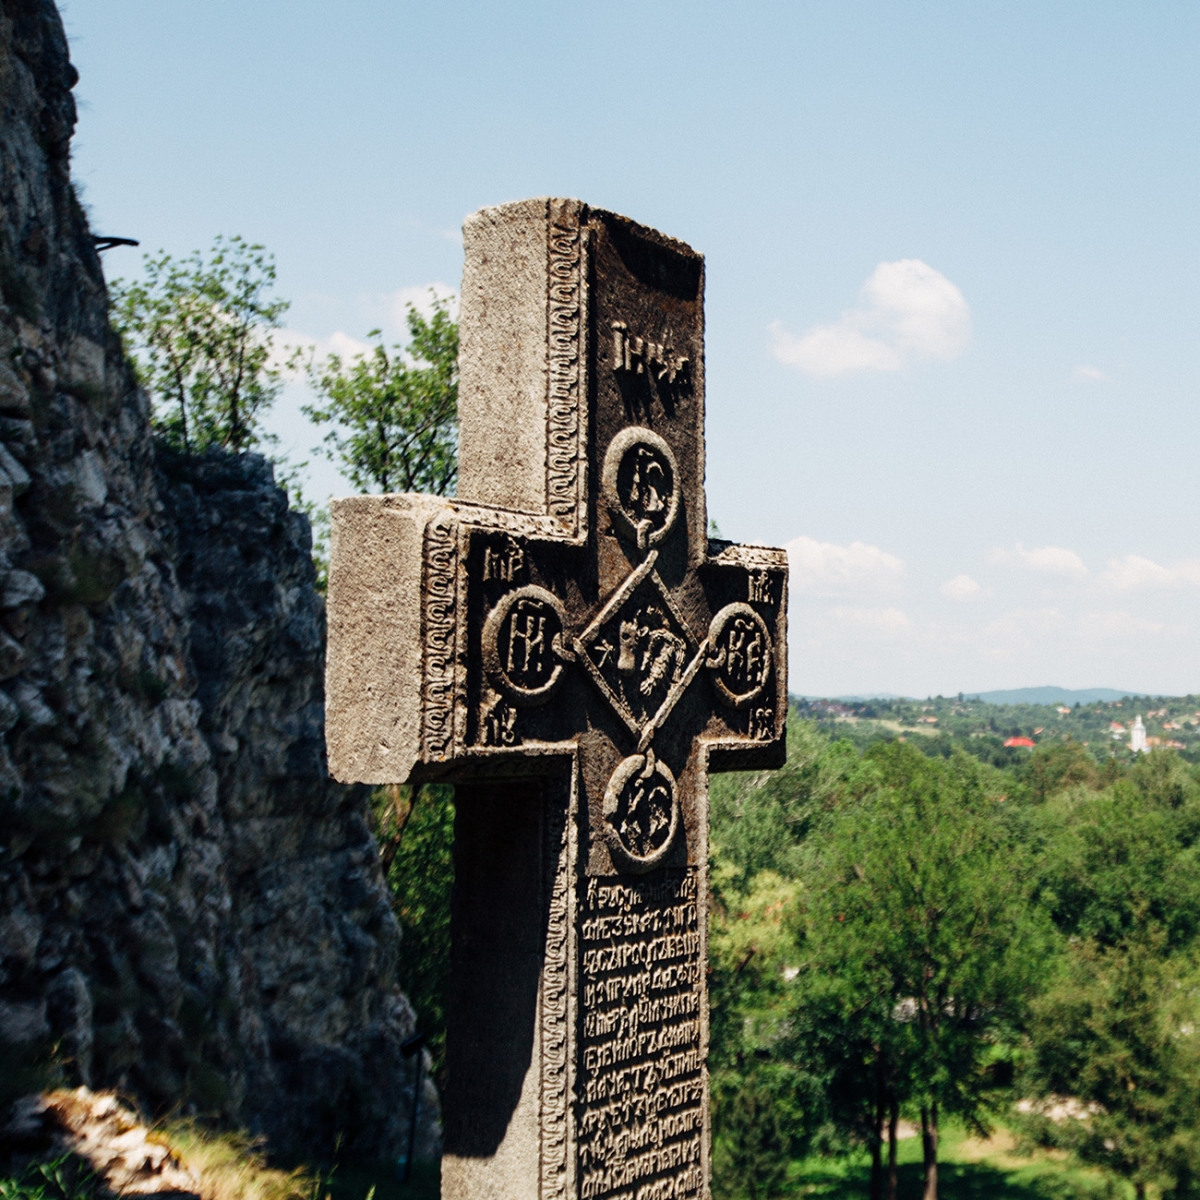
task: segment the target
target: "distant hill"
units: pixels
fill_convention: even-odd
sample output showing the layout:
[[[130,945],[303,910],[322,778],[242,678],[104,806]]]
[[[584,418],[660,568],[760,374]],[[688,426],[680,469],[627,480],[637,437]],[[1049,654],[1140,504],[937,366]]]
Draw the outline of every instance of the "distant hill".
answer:
[[[1117,701],[1140,693],[1106,688],[1078,689],[1068,689],[1046,686],[981,692],[963,693],[969,698],[977,699],[985,703],[1003,705],[1008,704],[1067,705]]]
[[[1029,704],[1046,705],[1109,702],[1143,694],[1136,692],[1105,688],[1079,689],[1067,689],[1050,686],[978,692],[963,692],[963,697],[993,704]],[[793,698],[808,701],[826,699],[844,703],[859,703],[871,701],[918,699],[894,693],[868,693],[864,694],[841,694],[834,696],[801,695]]]

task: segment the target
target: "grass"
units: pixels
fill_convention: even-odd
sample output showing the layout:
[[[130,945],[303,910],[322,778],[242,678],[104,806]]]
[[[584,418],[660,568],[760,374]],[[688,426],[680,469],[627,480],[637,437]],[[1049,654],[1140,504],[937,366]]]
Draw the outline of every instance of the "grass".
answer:
[[[395,1164],[344,1160],[328,1171],[304,1163],[289,1167],[270,1163],[260,1141],[243,1132],[215,1130],[195,1121],[171,1121],[146,1130],[146,1142],[168,1147],[193,1176],[201,1200],[437,1200],[441,1191],[439,1163],[416,1163],[410,1181],[401,1182]],[[0,1200],[99,1200],[112,1194],[82,1155],[68,1152],[44,1161],[36,1161],[13,1176],[0,1175]],[[117,1132],[138,1127],[139,1117],[131,1110],[123,1110],[128,1119]]]
[[[16,1177],[0,1178],[0,1200],[92,1200],[107,1193],[100,1182],[86,1166],[67,1153],[47,1161],[34,1163]]]
[[[325,1178],[308,1168],[300,1167],[289,1170],[271,1166],[257,1143],[245,1133],[211,1130],[193,1122],[174,1122],[155,1130],[151,1136],[172,1148],[197,1178],[203,1200],[323,1200]]]
[[[388,1162],[364,1162],[344,1158],[326,1173],[303,1164],[289,1170],[269,1165],[257,1144],[242,1133],[216,1132],[189,1122],[169,1124],[160,1131],[164,1141],[172,1147],[199,1178],[203,1200],[438,1200],[440,1193],[440,1172],[438,1163],[415,1163],[410,1181],[401,1183],[397,1166]]]
[[[1110,1181],[1097,1171],[1077,1166],[1061,1155],[1042,1151],[1027,1157],[1014,1153],[1014,1138],[1002,1128],[985,1141],[967,1136],[963,1129],[950,1128],[943,1132],[939,1157],[939,1194],[942,1200],[1133,1200],[1133,1188]],[[827,1200],[865,1200],[868,1193],[869,1161],[864,1155],[837,1160],[814,1158],[793,1163],[785,1198],[818,1197]],[[898,1142],[898,1200],[920,1200],[923,1190],[920,1138],[912,1137]]]
[[[329,1180],[328,1189],[330,1200],[438,1200],[440,1193],[440,1163],[415,1162],[410,1180],[406,1183],[400,1183],[398,1169],[391,1163],[350,1163],[340,1163]]]

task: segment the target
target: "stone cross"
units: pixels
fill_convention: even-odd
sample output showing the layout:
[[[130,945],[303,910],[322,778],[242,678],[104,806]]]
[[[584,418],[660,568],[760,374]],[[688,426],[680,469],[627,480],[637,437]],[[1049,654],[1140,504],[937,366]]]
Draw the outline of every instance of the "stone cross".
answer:
[[[709,1115],[706,1067],[707,779],[709,771],[780,766],[786,710],[786,558],[782,551],[709,538],[704,489],[703,258],[681,242],[577,201],[537,199],[483,210],[466,221],[461,317],[459,497],[361,496],[334,502],[328,607],[327,734],[332,774],[346,782],[452,781],[456,785],[455,872],[442,1195],[450,1200],[672,1200],[709,1195]],[[770,480],[745,481],[766,498]]]

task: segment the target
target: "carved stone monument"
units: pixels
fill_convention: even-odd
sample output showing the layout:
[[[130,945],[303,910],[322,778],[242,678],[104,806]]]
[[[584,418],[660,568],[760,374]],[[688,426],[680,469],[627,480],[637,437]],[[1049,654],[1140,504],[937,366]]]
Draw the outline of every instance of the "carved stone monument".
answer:
[[[459,497],[363,496],[333,502],[326,727],[332,773],[340,780],[373,783],[444,780],[456,783],[455,885],[442,1196],[456,1200],[670,1200],[708,1195],[708,1099],[706,1070],[707,778],[709,771],[777,766],[783,761],[786,706],[786,558],[782,551],[709,539],[704,490],[703,258],[679,241],[576,201],[539,199],[483,210],[467,220],[461,316]]]

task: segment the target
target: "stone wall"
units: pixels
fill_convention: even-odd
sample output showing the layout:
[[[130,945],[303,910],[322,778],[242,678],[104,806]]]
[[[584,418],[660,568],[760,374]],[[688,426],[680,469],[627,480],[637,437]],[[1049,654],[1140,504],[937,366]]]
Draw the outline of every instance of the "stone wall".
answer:
[[[0,0],[0,1073],[10,1080],[53,1048],[78,1082],[130,1090],[151,1107],[184,1106],[262,1131],[283,1151],[327,1151],[340,1130],[354,1149],[381,1156],[403,1149],[411,1100],[412,1063],[401,1060],[400,1044],[414,1029],[412,1010],[395,983],[399,941],[365,818],[365,793],[332,784],[325,772],[323,722],[324,609],[314,587],[307,519],[289,509],[262,458],[216,454],[190,460],[154,452],[146,396],[134,383],[107,321],[105,279],[68,174],[75,74],[53,0]],[[427,1154],[436,1148],[436,1095],[426,1091],[421,1141]]]

